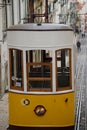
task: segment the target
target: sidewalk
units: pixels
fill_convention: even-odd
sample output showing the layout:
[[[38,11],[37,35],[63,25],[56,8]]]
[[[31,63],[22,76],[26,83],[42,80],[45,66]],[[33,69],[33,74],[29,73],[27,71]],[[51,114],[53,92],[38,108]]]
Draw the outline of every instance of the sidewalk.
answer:
[[[0,130],[6,130],[8,126],[8,93],[5,93],[3,97],[3,98],[0,99]]]

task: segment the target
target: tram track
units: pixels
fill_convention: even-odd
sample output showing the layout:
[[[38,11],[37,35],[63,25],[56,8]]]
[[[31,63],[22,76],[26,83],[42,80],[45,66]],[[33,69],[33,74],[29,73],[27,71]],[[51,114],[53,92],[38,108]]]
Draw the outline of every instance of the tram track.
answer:
[[[85,117],[86,119],[85,130],[87,129],[87,101],[86,103],[87,99],[87,88],[86,90],[86,98],[85,99],[86,105],[85,112],[86,110]],[[87,68],[86,71],[86,77],[85,75],[86,79],[86,88],[87,86]],[[86,47],[86,55],[87,53],[87,45]],[[87,60],[87,54],[86,56],[86,62]],[[86,63],[86,69],[87,67],[87,61]]]
[[[77,98],[76,103],[76,107],[75,122],[75,126],[74,130],[86,130],[86,122],[87,124],[86,119],[86,115],[87,115],[86,111],[86,107],[87,107],[85,103],[86,103],[86,90],[87,92],[86,88],[87,82],[86,76],[87,78],[86,74],[87,74],[86,70],[87,66],[86,60],[87,62],[87,55],[86,57],[87,51],[87,50],[85,46],[83,45],[81,49],[81,51],[78,55],[77,57],[76,76],[76,89],[77,87],[76,94],[76,100]]]

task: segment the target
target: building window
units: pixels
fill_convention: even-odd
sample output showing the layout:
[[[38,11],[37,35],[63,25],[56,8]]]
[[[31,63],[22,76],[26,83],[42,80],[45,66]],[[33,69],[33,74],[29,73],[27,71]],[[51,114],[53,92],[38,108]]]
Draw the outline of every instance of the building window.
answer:
[[[15,49],[11,49],[9,50],[10,58],[10,62],[9,60],[10,64],[10,88],[12,89],[23,90],[23,52],[20,50]]]
[[[18,3],[18,14],[17,12],[18,16],[18,22],[20,25],[21,21],[21,1],[19,0]]]
[[[29,50],[31,51],[26,51],[26,55],[27,71],[27,90],[30,91],[51,91],[52,89],[52,51],[42,50]]]
[[[60,49],[62,50],[57,50],[56,53],[56,82],[57,88],[56,86],[57,90],[61,90],[70,89],[72,88],[71,77],[71,49]]]

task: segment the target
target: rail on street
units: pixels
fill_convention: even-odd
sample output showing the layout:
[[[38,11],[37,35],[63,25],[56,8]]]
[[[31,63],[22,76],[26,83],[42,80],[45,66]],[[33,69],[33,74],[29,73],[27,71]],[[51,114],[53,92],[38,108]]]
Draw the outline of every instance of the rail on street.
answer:
[[[75,120],[75,130],[87,130],[87,110],[86,112],[87,108],[87,33],[85,38],[81,38],[81,37],[80,35],[81,46],[81,50],[79,51],[77,51],[77,55],[76,66],[76,98],[75,96],[76,102],[76,111],[75,115],[76,113]]]

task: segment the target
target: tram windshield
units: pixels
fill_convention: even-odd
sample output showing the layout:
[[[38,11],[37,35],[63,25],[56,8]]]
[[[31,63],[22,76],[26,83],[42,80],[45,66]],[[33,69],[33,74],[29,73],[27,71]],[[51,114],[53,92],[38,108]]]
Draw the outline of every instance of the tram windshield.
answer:
[[[56,53],[56,80],[57,82],[56,81],[57,89],[58,90],[67,89],[71,88],[71,50],[69,49],[60,49],[62,50],[57,50]]]
[[[72,74],[71,69],[72,71],[71,60],[72,62],[71,55],[71,49],[68,48],[64,49],[54,50],[56,51],[50,50],[26,50],[26,53],[24,54],[26,57],[26,59],[23,59],[23,52],[22,50],[14,49],[13,48],[9,50],[10,62],[10,87],[11,89],[20,90],[24,90],[24,80],[27,81],[26,82],[27,86],[27,91],[52,91],[52,81],[56,81],[56,91],[58,91],[70,89],[72,88]],[[25,62],[22,62],[25,60],[26,62],[26,77],[25,75],[26,79],[27,80],[24,79],[23,75],[23,69],[24,65],[23,65]],[[55,80],[52,74],[52,64],[55,68],[55,71],[54,71],[56,74]],[[53,58],[55,58],[54,61],[53,63]],[[53,54],[54,52],[55,54],[55,55]],[[55,65],[56,62],[56,67]]]
[[[27,71],[27,87],[29,91],[38,90],[42,91],[45,90],[50,91],[52,87],[52,51],[46,50],[28,50],[30,51],[26,51],[26,55]]]

